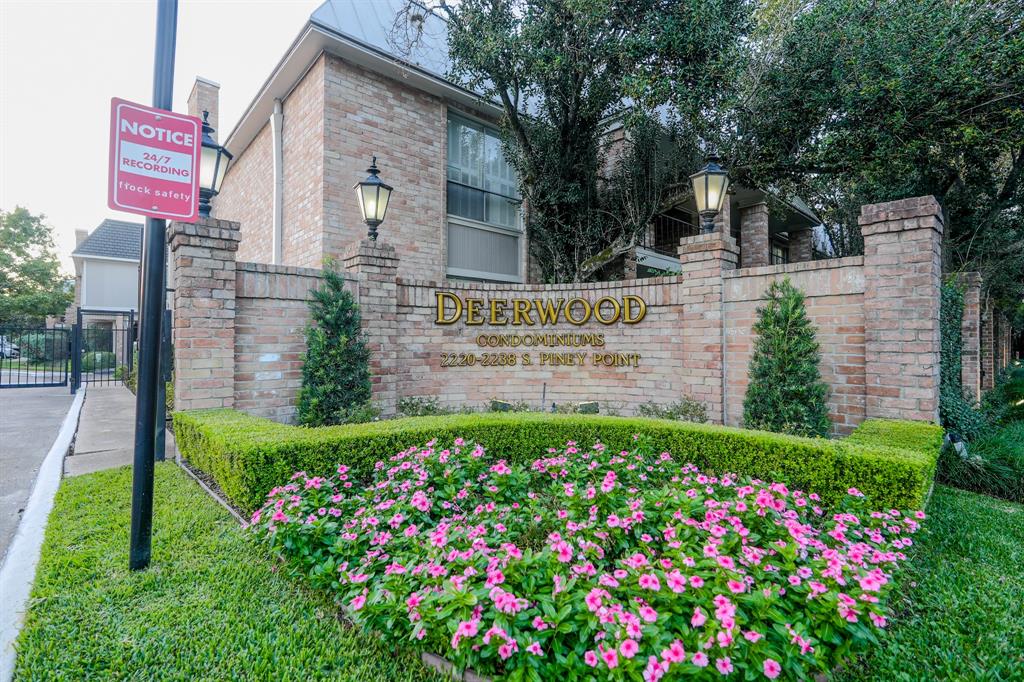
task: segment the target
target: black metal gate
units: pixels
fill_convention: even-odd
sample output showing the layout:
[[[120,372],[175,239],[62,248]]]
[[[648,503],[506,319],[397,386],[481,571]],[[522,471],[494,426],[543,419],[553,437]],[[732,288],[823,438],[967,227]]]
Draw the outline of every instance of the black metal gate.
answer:
[[[63,327],[0,325],[0,388],[67,386],[68,382],[72,339],[71,330]]]
[[[107,385],[124,384],[131,381],[134,370],[134,347],[137,329],[134,311],[85,310],[79,309],[72,346],[72,390],[85,385]]]

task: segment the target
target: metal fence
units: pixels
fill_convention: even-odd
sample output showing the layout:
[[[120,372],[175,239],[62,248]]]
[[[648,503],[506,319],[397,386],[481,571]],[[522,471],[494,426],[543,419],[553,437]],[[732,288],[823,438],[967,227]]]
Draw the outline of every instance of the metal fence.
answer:
[[[68,384],[71,359],[72,330],[65,327],[50,328],[38,326],[0,325],[0,388],[63,386]]]
[[[88,385],[109,385],[122,384],[129,380],[134,366],[134,346],[136,339],[136,328],[134,311],[83,310],[79,309],[72,348],[72,376],[73,388]]]

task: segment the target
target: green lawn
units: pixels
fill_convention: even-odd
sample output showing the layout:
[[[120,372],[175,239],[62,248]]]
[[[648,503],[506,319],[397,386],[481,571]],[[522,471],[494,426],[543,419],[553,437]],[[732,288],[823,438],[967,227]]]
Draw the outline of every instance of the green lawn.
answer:
[[[1024,506],[938,485],[929,506],[925,534],[900,580],[904,596],[895,604],[899,612],[881,649],[835,679],[845,682],[923,680],[1024,680]]]
[[[412,655],[386,650],[376,639],[339,625],[329,598],[301,589],[301,582],[276,573],[260,547],[250,544],[231,517],[171,463],[157,465],[153,567],[134,575],[127,570],[130,469],[121,469],[66,480],[61,487],[46,538],[29,617],[20,639],[16,679],[247,679],[421,680],[431,678]],[[1024,672],[1024,506],[939,486],[932,500],[925,532],[901,581],[905,591],[899,615],[881,649],[835,679],[844,682],[907,680],[1023,680]]]
[[[157,464],[152,568],[132,574],[127,566],[131,472],[126,468],[69,479],[62,483],[48,527],[28,621],[19,639],[16,680],[73,680],[105,678],[148,680],[311,679],[356,680],[421,680],[429,677],[414,656],[387,650],[375,639],[338,624],[330,599],[300,590],[299,583],[276,572],[262,550],[245,539],[234,520],[172,463]]]

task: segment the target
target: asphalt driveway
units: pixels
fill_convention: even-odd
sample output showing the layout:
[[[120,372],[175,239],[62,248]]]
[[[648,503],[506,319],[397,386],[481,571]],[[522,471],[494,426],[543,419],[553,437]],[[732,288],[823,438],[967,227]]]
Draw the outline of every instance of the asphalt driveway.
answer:
[[[56,438],[74,398],[67,387],[48,388],[0,388],[0,562],[4,557],[16,530],[40,466]]]

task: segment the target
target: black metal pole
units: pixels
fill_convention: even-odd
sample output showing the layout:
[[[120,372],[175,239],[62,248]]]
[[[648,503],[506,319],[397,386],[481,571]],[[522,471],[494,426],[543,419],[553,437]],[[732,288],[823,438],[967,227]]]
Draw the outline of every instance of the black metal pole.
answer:
[[[139,371],[137,388],[129,568],[133,570],[145,569],[150,563],[153,501],[154,454],[161,331],[165,294],[164,252],[166,220],[147,218],[145,222],[143,279],[139,357]],[[153,95],[153,106],[160,109],[171,110],[176,34],[177,0],[158,0]]]
[[[166,383],[170,378],[170,339],[171,315],[170,310],[165,308],[162,312],[161,342],[159,376],[157,388],[155,443],[155,461],[165,461],[166,445]]]

